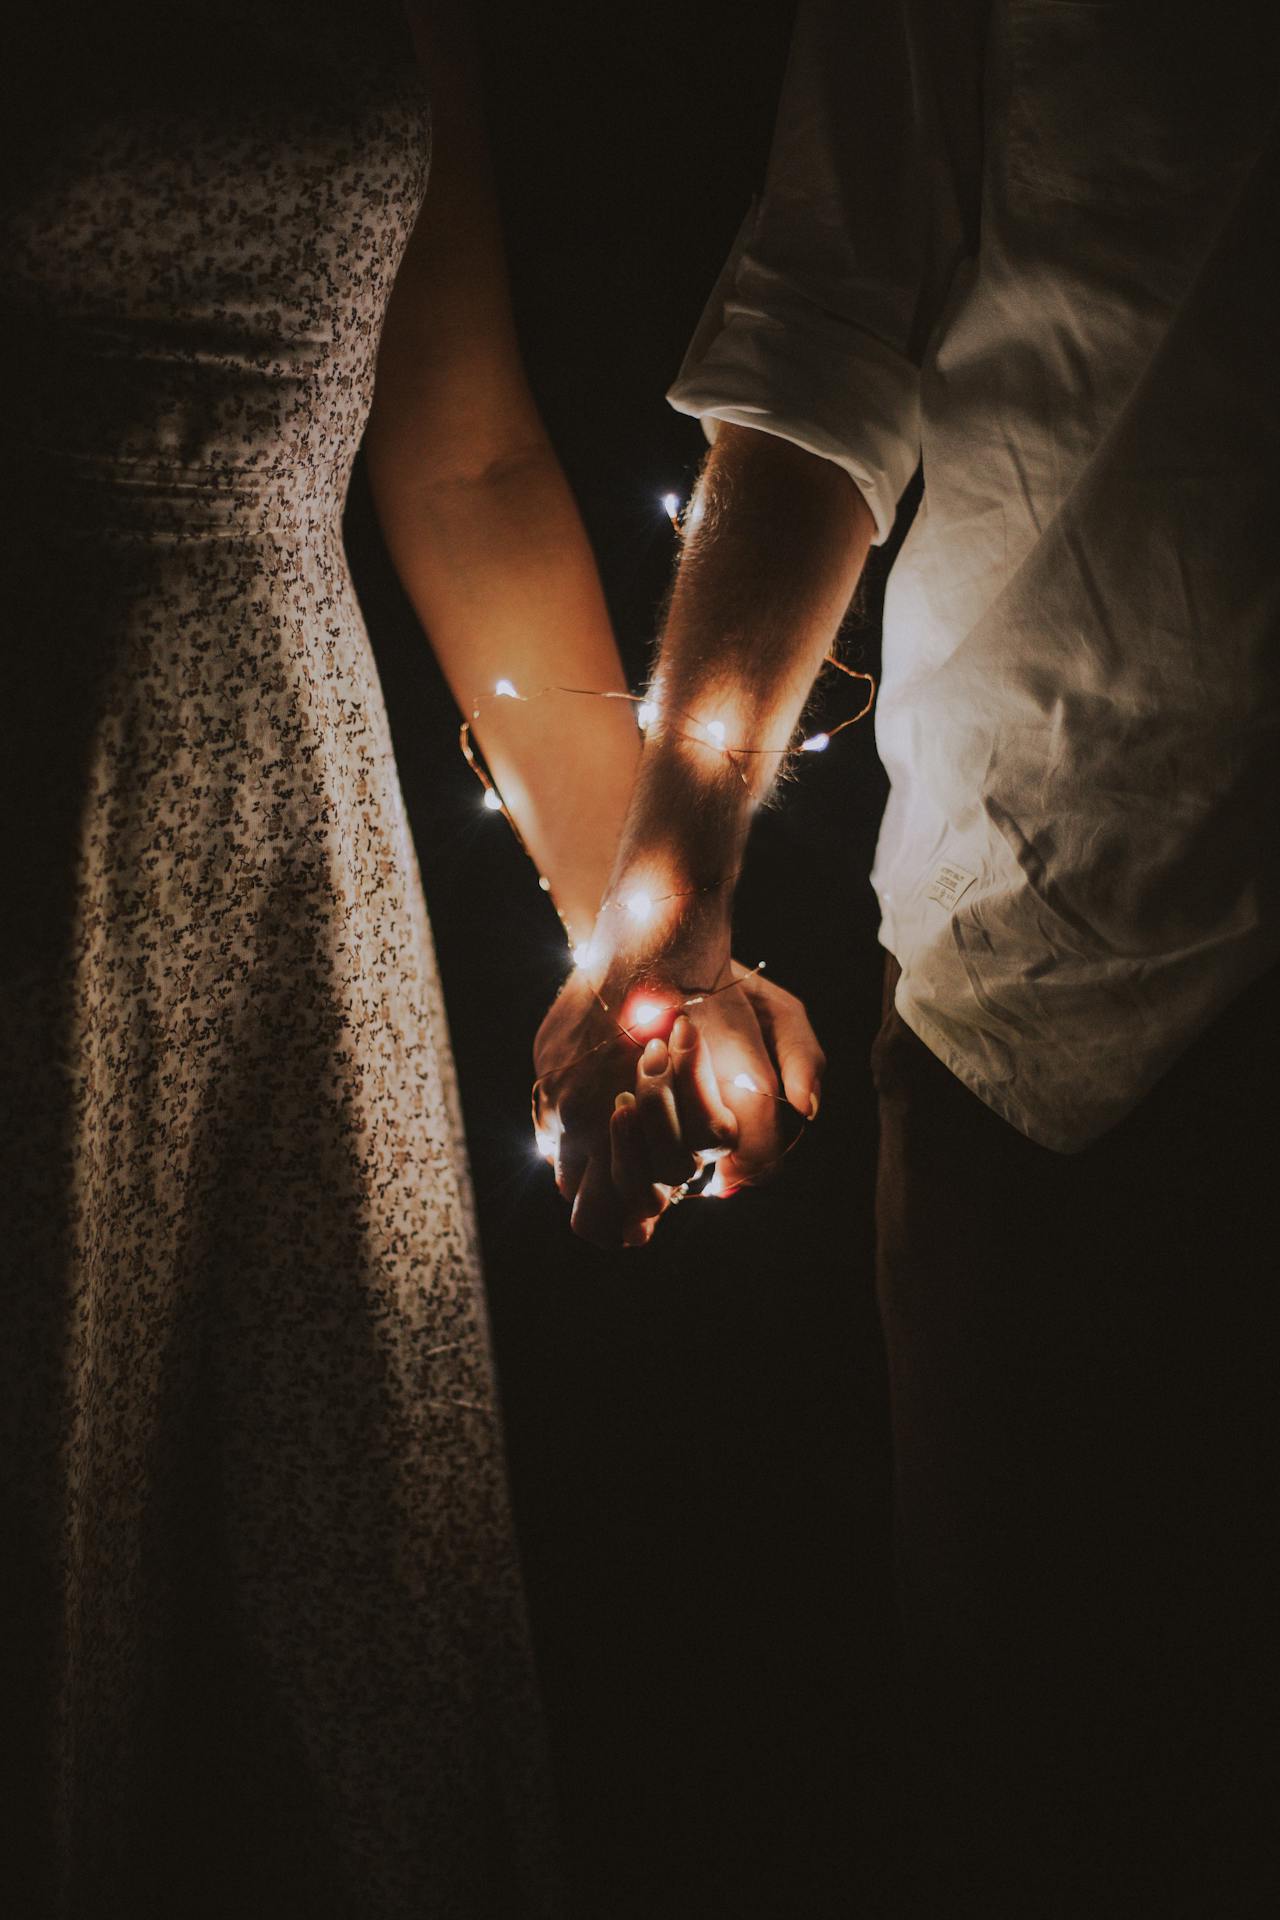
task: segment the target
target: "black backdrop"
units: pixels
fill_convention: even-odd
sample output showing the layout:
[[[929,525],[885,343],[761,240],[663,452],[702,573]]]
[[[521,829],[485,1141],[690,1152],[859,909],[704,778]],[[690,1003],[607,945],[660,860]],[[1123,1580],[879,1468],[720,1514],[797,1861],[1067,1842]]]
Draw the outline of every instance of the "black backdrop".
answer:
[[[891,1809],[887,1730],[893,1677],[885,1394],[870,1265],[875,1115],[865,1060],[878,1015],[880,957],[867,875],[884,789],[869,725],[849,733],[758,820],[740,905],[737,951],[804,995],[831,1059],[820,1120],[769,1191],[684,1206],[645,1252],[605,1256],[575,1241],[527,1128],[530,1037],[566,966],[560,926],[500,818],[486,814],[456,748],[457,716],[384,557],[359,472],[347,517],[350,552],[384,681],[446,987],[473,1160],[517,1514],[578,1913],[600,1920],[847,1915],[871,1905]],[[636,12],[493,8],[488,36],[489,108],[518,320],[533,385],[589,527],[633,686],[642,680],[674,554],[661,494],[687,494],[704,446],[698,427],[667,409],[662,396],[750,196],[761,182],[792,10],[654,1]],[[880,556],[846,645],[851,664],[875,666]]]

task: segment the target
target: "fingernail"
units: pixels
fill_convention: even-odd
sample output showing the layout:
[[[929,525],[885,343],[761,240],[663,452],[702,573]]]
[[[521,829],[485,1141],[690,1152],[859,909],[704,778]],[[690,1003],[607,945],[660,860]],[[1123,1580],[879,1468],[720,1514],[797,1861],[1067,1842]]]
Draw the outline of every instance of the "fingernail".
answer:
[[[685,1015],[680,1014],[672,1027],[669,1044],[672,1050],[685,1051],[691,1050],[696,1043],[696,1032],[692,1023]]]
[[[807,1116],[809,1121],[815,1120],[819,1111],[820,1101],[820,1088],[815,1087],[811,1093],[808,1105]]]
[[[641,1057],[641,1070],[648,1075],[659,1075],[665,1070],[667,1059],[667,1049],[665,1043],[656,1037],[647,1043]]]

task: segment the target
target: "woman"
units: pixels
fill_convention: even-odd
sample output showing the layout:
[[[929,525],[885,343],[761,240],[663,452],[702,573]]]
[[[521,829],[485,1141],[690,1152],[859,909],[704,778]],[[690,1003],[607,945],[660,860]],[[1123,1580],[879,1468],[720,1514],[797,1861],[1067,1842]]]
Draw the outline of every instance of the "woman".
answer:
[[[2,761],[11,854],[2,959],[3,1524],[12,1604],[3,1639],[10,1884],[24,1916],[536,1916],[553,1905],[539,1736],[478,1284],[476,1247],[444,1012],[378,684],[341,549],[340,510],[362,431],[387,545],[463,704],[499,680],[624,688],[586,539],[520,373],[463,28],[440,10],[224,2],[174,33],[171,10],[140,3],[27,26],[13,56],[25,90],[6,120],[1,294],[9,339],[8,663]],[[631,780],[636,728],[625,702],[601,702],[581,732],[570,702],[484,708],[479,739],[574,939],[587,936]]]

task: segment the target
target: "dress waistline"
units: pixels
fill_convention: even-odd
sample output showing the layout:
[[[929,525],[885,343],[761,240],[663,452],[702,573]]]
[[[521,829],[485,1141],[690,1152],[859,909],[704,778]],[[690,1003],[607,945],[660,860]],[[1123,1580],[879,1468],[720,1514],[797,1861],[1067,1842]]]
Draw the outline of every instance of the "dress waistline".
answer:
[[[68,531],[102,535],[141,536],[277,533],[314,538],[332,530],[340,521],[352,466],[348,459],[337,472],[331,467],[256,468],[212,463],[193,467],[45,448],[37,448],[33,476],[35,491]]]

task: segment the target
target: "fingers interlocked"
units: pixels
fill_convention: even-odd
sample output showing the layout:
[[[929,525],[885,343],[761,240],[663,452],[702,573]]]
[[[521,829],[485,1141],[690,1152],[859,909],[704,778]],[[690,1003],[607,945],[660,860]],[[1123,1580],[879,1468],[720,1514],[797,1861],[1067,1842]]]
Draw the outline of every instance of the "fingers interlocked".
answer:
[[[805,1121],[816,1114],[824,1059],[799,1000],[740,968],[733,983],[741,992],[710,995],[695,1014],[678,1014],[667,1041],[653,1037],[640,1053],[618,1058],[614,1043],[599,1043],[583,1053],[584,1067],[555,1103],[561,1132],[556,1144],[557,1183],[573,1203],[572,1222],[575,1232],[602,1247],[642,1245],[651,1237],[657,1220],[712,1157],[718,1162],[715,1190],[725,1194],[768,1177],[795,1144],[797,1132],[789,1110]]]
[[[669,1044],[655,1038],[648,1043],[639,1061],[635,1094],[619,1094],[611,1125],[611,1174],[626,1219],[626,1237],[631,1245],[648,1238],[657,1215],[670,1203],[671,1191],[697,1175],[706,1152],[730,1150],[738,1138],[737,1120],[723,1098],[703,1038],[688,1017],[681,1015],[672,1028]]]

